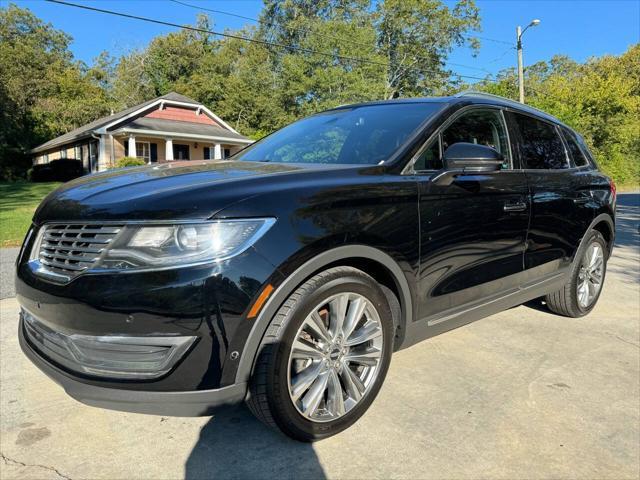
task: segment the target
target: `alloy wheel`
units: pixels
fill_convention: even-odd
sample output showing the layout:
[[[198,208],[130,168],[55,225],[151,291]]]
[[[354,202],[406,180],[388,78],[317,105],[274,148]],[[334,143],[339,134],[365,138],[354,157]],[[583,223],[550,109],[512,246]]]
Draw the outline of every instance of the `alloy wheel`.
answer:
[[[604,254],[602,246],[597,242],[592,242],[586,250],[583,256],[578,274],[577,293],[578,304],[584,309],[590,307],[596,298],[602,286],[604,271]]]
[[[291,400],[300,414],[307,419],[316,422],[327,422],[343,416],[357,405],[372,387],[378,374],[383,350],[383,331],[379,315],[373,304],[362,295],[351,292],[344,292],[332,296],[314,308],[301,325],[294,339],[288,362],[288,386]]]

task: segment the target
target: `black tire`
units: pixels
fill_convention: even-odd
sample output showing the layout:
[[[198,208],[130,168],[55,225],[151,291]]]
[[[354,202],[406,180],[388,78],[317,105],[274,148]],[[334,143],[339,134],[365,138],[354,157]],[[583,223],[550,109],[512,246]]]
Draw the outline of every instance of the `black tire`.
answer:
[[[314,276],[299,287],[287,300],[273,318],[261,343],[250,386],[247,402],[249,408],[256,417],[268,426],[279,429],[288,436],[300,441],[313,441],[329,437],[338,433],[355,423],[367,410],[375,398],[383,382],[390,363],[393,346],[393,326],[392,313],[386,297],[379,285],[372,277],[357,269],[349,267],[335,267]],[[288,369],[289,353],[298,330],[309,313],[318,303],[331,296],[343,292],[354,292],[366,297],[375,307],[381,320],[383,344],[378,374],[368,391],[353,408],[342,416],[327,422],[314,422],[302,416],[295,407],[289,395],[288,384]]]
[[[603,261],[603,265],[602,284],[604,284],[606,273],[606,268],[608,257],[608,250],[607,243],[601,233],[595,230],[591,230],[587,235],[586,239],[577,253],[571,270],[569,279],[563,288],[555,292],[546,295],[544,299],[549,309],[554,313],[565,316],[575,318],[581,317],[587,315],[596,305],[602,290],[602,285],[591,303],[586,307],[581,306],[578,300],[577,288],[578,286],[580,270],[584,253],[593,242],[597,242],[601,247],[604,254]]]

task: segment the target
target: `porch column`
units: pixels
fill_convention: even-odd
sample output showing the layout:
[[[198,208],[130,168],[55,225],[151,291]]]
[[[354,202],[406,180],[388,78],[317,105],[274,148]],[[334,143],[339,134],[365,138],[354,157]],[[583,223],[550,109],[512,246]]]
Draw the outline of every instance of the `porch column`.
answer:
[[[214,149],[214,160],[222,160],[222,151],[221,144],[215,144]]]
[[[135,136],[131,135],[130,134],[128,141],[128,156],[136,158],[137,156],[136,144],[135,140]]]
[[[102,171],[107,169],[108,160],[107,155],[107,135],[101,135],[98,144],[98,158],[96,171]]]
[[[173,151],[173,146],[172,139],[165,139],[165,159],[168,161],[174,160]]]

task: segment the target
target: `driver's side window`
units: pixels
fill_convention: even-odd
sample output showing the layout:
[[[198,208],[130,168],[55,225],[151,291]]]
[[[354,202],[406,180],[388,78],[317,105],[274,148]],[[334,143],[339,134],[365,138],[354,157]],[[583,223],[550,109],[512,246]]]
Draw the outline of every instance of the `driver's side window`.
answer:
[[[463,114],[447,127],[435,138],[431,142],[415,161],[414,166],[414,171],[429,170],[438,170],[443,168],[442,155],[448,147],[455,143],[462,142],[474,143],[491,147],[495,149],[504,156],[505,160],[503,168],[510,168],[511,165],[506,130],[500,111],[495,109],[474,109]]]

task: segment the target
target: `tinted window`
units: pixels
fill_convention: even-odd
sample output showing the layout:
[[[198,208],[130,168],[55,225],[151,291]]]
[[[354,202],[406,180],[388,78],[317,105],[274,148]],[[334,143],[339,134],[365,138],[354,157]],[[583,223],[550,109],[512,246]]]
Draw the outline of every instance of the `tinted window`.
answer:
[[[509,167],[509,152],[506,131],[500,112],[494,109],[486,110],[475,109],[462,115],[441,132],[442,152],[454,143],[463,142],[473,143],[493,147],[505,157],[505,168]],[[437,139],[427,147],[414,164],[414,170],[437,170],[443,168],[443,164]]]
[[[389,158],[424,121],[436,113],[442,106],[438,103],[420,103],[402,104],[392,104],[359,106],[325,112],[298,121],[278,131],[253,145],[237,156],[236,160],[253,161],[267,161],[291,163],[372,164],[376,164]]]
[[[425,170],[438,170],[442,168],[442,162],[440,152],[439,136],[432,140],[427,148],[422,152],[414,164],[414,170],[418,171]]]
[[[542,121],[527,115],[517,114],[512,114],[520,134],[519,149],[526,169],[563,169],[569,167],[564,146],[555,128],[552,124]]]
[[[579,167],[581,166],[588,165],[588,161],[580,147],[575,133],[568,129],[562,126],[562,131],[565,139],[567,143],[570,155],[573,160],[575,166]]]

